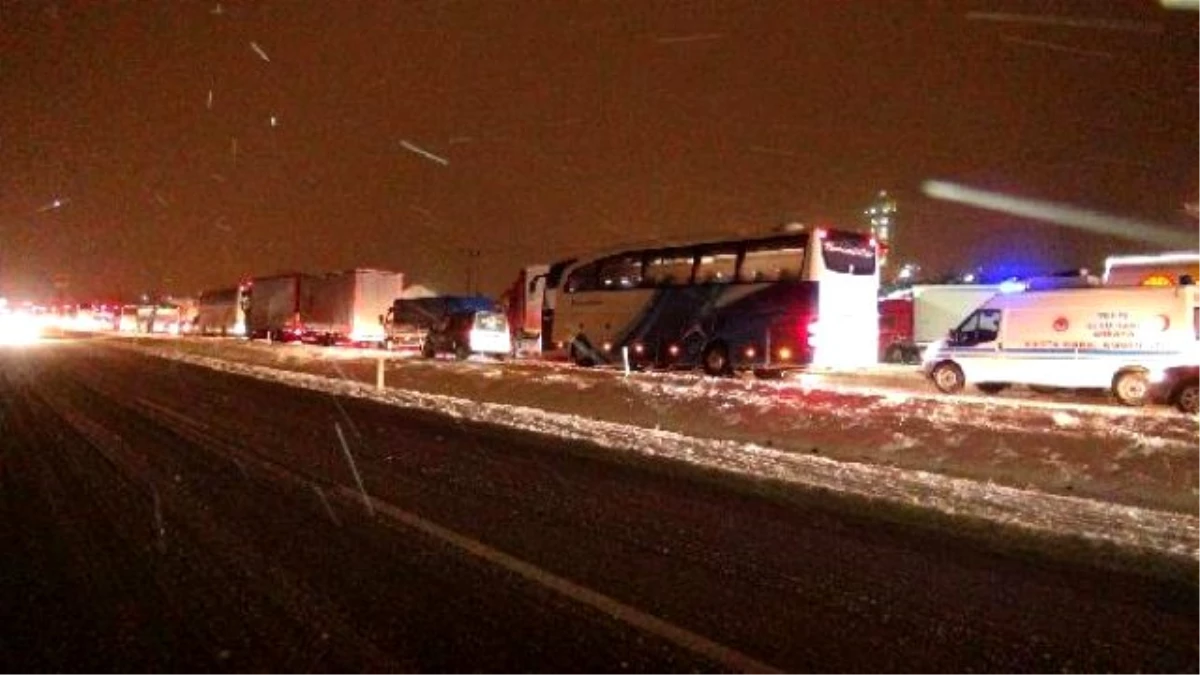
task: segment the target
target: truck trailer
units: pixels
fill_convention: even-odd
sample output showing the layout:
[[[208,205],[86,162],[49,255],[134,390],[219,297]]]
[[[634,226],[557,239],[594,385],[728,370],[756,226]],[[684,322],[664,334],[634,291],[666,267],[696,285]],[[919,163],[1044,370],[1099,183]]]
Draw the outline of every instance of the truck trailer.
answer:
[[[388,337],[384,316],[403,291],[403,273],[384,270],[359,268],[307,278],[310,291],[304,294],[312,302],[303,322],[303,339],[324,344],[352,343],[384,345]]]
[[[923,349],[935,341],[945,337],[948,331],[958,325],[965,316],[1002,291],[1002,285],[981,285],[948,284],[944,285],[916,285],[901,294],[882,299],[879,304],[880,328],[880,361],[887,363],[920,364]]]
[[[287,273],[269,276],[255,277],[249,283],[249,302],[245,313],[246,321],[246,334],[253,339],[270,339],[276,341],[296,341],[303,337],[305,323],[312,311],[312,300],[311,296],[312,276],[300,273]]]
[[[249,303],[249,285],[242,284],[234,287],[205,291],[200,294],[197,309],[192,324],[192,332],[199,335],[242,336],[246,334],[246,313]]]

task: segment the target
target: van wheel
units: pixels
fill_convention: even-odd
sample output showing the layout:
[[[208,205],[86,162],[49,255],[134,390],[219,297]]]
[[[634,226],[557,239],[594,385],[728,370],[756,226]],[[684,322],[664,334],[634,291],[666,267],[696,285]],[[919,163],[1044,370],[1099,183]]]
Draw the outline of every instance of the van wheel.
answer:
[[[1001,383],[988,382],[976,384],[976,387],[981,391],[987,394],[996,394],[1010,387],[1009,383]]]
[[[468,346],[462,343],[458,343],[455,347],[455,357],[459,360],[465,360],[471,356],[471,352]]]
[[[1181,387],[1177,393],[1175,399],[1175,406],[1182,412],[1190,414],[1197,414],[1200,410],[1200,391],[1196,382],[1191,382]]]
[[[718,342],[710,345],[704,350],[702,357],[702,366],[705,373],[709,375],[718,377],[730,375],[732,372],[727,346],[722,343]]]
[[[1135,407],[1144,405],[1148,397],[1149,391],[1149,382],[1145,372],[1138,370],[1127,370],[1119,373],[1114,377],[1112,388],[1113,394],[1121,404],[1128,406]]]
[[[900,344],[893,344],[886,349],[884,356],[884,362],[886,363],[895,364],[907,362],[907,356],[906,351]]]
[[[944,393],[952,394],[960,392],[964,388],[965,380],[964,376],[960,368],[956,364],[947,361],[939,364],[931,371],[931,378],[936,387]]]

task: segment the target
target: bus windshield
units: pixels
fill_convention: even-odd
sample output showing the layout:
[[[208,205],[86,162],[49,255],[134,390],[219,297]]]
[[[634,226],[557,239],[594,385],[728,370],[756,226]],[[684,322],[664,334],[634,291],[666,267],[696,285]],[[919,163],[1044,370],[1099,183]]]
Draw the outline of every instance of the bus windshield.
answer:
[[[821,252],[825,268],[832,272],[863,276],[874,275],[876,270],[876,249],[868,235],[846,232],[830,231],[821,241]]]

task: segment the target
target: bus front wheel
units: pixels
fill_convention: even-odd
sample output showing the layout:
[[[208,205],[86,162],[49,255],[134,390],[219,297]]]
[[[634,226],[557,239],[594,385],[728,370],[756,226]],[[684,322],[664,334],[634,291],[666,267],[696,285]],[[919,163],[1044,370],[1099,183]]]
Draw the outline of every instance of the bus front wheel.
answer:
[[[936,387],[944,393],[952,394],[960,392],[964,387],[965,379],[961,369],[955,364],[951,362],[944,362],[937,365],[931,372],[931,378]]]
[[[1118,373],[1113,379],[1112,390],[1114,395],[1120,403],[1127,406],[1136,407],[1144,405],[1149,395],[1149,381],[1145,372],[1138,370],[1128,370]]]
[[[592,347],[585,338],[580,337],[574,339],[570,345],[570,358],[577,366],[584,367],[592,367],[596,365],[596,361],[594,356]]]
[[[722,343],[714,343],[706,347],[702,356],[702,364],[704,372],[711,376],[726,376],[731,374],[732,370],[727,347]]]

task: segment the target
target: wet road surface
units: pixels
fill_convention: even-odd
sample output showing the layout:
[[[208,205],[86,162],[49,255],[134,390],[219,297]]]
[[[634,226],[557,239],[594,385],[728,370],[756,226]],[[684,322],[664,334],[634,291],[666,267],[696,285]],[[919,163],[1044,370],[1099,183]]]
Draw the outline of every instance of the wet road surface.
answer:
[[[619,457],[593,447],[225,374],[83,342],[0,350],[0,663],[8,670],[167,671],[715,671],[777,669],[788,671],[1197,671],[1196,581],[1116,573],[1082,562],[1005,552],[938,530],[871,519],[819,495],[784,500],[740,484]]]

